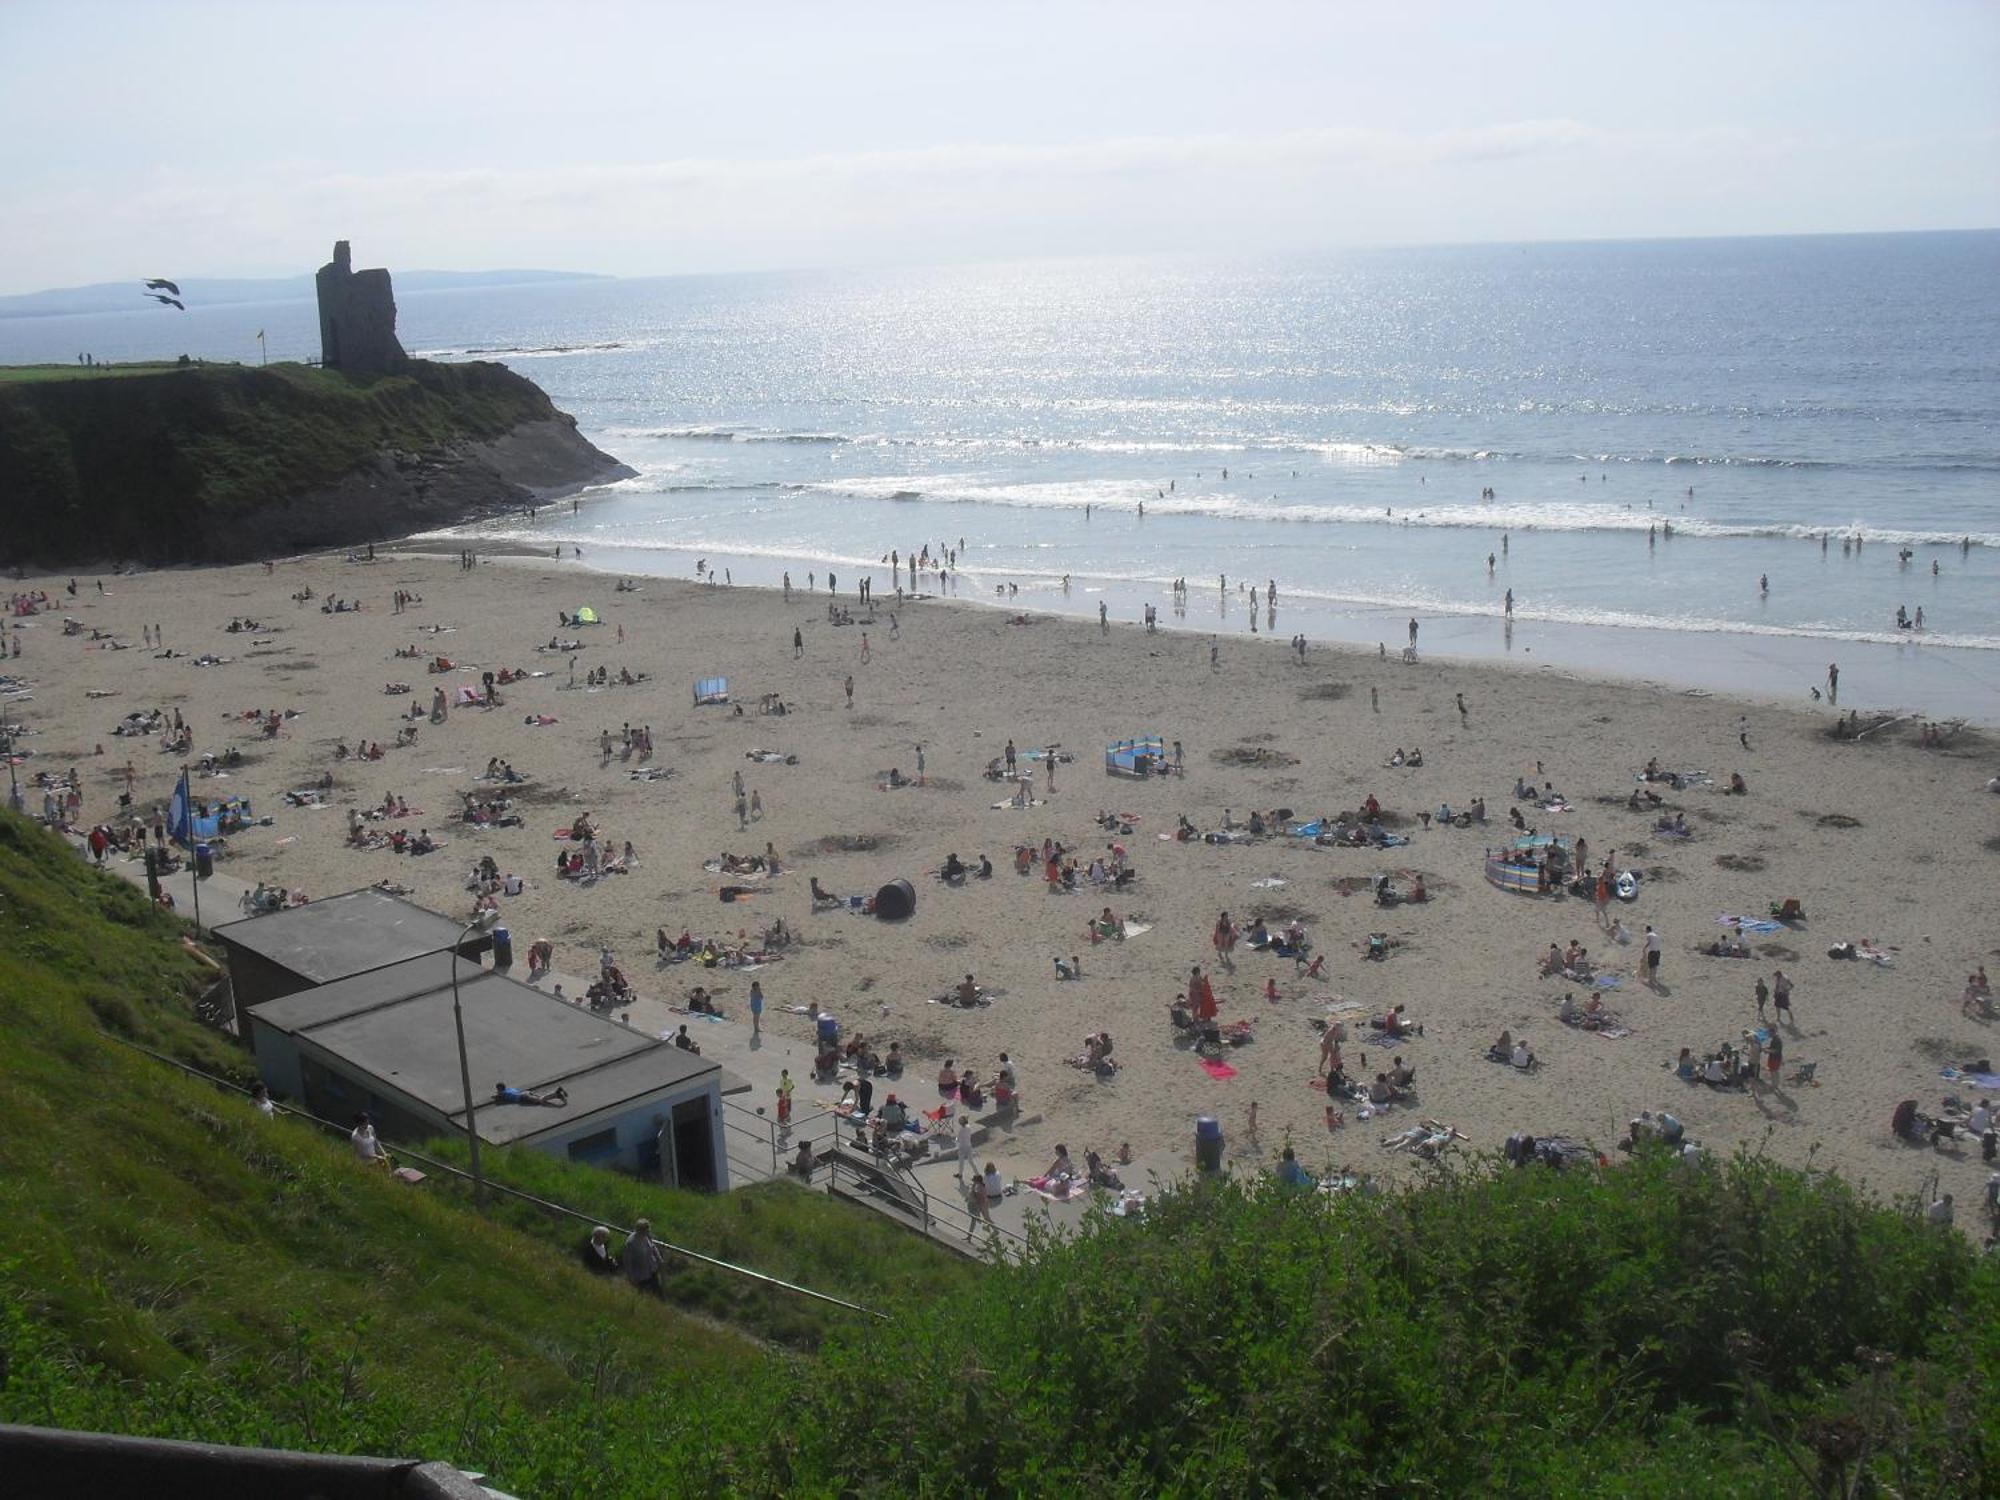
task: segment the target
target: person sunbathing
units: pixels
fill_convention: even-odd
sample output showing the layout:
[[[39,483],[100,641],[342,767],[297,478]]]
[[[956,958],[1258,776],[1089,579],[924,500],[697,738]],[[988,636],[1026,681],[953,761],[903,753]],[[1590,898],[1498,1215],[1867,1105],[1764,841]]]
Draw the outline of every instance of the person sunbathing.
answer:
[[[811,899],[815,905],[840,905],[840,898],[824,890],[819,883],[816,876],[812,876],[809,883]]]
[[[530,1090],[513,1088],[499,1081],[494,1088],[494,1102],[499,1103],[529,1105],[556,1108],[566,1107],[568,1101],[566,1088],[560,1086],[545,1094]]]

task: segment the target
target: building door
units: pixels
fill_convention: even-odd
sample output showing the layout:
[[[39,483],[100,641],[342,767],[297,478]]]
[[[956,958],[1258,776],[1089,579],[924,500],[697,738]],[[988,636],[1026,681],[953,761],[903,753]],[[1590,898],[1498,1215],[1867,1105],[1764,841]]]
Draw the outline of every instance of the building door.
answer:
[[[708,1101],[705,1095],[674,1104],[671,1122],[671,1152],[665,1152],[668,1180],[677,1186],[705,1191],[715,1191],[716,1184],[712,1130]]]

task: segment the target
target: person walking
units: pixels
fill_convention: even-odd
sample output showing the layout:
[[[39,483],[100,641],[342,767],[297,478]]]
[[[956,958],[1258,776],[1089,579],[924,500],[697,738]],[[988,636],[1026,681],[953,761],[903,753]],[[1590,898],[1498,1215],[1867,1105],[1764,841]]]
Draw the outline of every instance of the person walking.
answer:
[[[639,1218],[621,1251],[621,1264],[626,1278],[635,1290],[663,1297],[660,1275],[665,1253],[652,1236],[649,1218]]]
[[[761,1037],[761,1018],[764,1008],[764,997],[760,981],[753,980],[750,987],[748,1003],[753,1029],[752,1034],[754,1039]]]
[[[1774,1017],[1795,1027],[1796,1023],[1791,1001],[1793,983],[1781,968],[1773,972],[1771,984],[1774,1002]]]
[[[802,630],[795,626],[793,637],[794,660],[800,659],[804,656]]]
[[[1649,924],[1646,929],[1644,944],[1644,958],[1648,985],[1656,990],[1659,985],[1659,973],[1662,951],[1662,940],[1655,928]]]
[[[776,1088],[777,1106],[777,1123],[781,1134],[789,1133],[795,1084],[788,1069],[783,1069]]]
[[[961,1183],[965,1181],[967,1169],[973,1162],[974,1139],[969,1115],[963,1112],[957,1115],[955,1141],[957,1160],[957,1177]],[[978,1175],[975,1167],[975,1180]]]
[[[1739,715],[1737,722],[1740,744],[1746,751],[1750,749],[1748,742],[1748,731],[1749,727],[1747,715]]]

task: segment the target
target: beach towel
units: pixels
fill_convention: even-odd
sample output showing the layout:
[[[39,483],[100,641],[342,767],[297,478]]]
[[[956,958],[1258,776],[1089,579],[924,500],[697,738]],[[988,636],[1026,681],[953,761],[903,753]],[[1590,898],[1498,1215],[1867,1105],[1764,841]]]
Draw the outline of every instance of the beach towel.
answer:
[[[1622,981],[1621,976],[1605,974],[1596,976],[1590,981],[1593,987],[1602,990],[1613,990],[1621,987]]]
[[[1251,881],[1252,888],[1259,889],[1282,889],[1288,885],[1288,881],[1281,877],[1275,876],[1268,876]]]
[[[1204,1058],[1199,1061],[1202,1068],[1212,1079],[1225,1080],[1237,1076],[1237,1070],[1229,1064],[1218,1059]]]
[[[1143,934],[1152,930],[1153,924],[1128,921],[1125,926],[1125,935],[1128,940]]]
[[[1631,1028],[1617,1024],[1605,1024],[1596,1029],[1594,1034],[1605,1039],[1622,1039],[1632,1034]]]
[[[1779,922],[1762,918],[1724,914],[1717,917],[1717,924],[1735,928],[1739,931],[1753,933],[1773,933],[1783,930]]]
[[[1316,820],[1309,823],[1298,825],[1291,829],[1292,834],[1297,837],[1308,838],[1317,838],[1324,828],[1323,820]]]
[[[2000,1074],[1988,1073],[1965,1072],[1953,1067],[1947,1066],[1940,1071],[1940,1078],[1950,1081],[1959,1082],[1984,1090],[2000,1090]]]

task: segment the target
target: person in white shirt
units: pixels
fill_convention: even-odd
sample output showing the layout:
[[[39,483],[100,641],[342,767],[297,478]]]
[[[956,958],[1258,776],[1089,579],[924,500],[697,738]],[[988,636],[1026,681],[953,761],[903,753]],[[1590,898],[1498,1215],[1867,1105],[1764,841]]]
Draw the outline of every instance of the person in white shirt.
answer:
[[[1533,1066],[1534,1058],[1525,1037],[1517,1039],[1511,1055],[1512,1066],[1518,1069],[1527,1070]]]
[[[1005,1183],[994,1162],[989,1161],[984,1169],[983,1180],[989,1205],[998,1203],[1004,1195]]]
[[[1968,1130],[1976,1138],[1982,1136],[1993,1128],[1993,1118],[1990,1106],[1982,1100],[1974,1108],[1968,1120]]]
[[[959,1181],[964,1182],[967,1168],[973,1162],[973,1137],[969,1115],[961,1113],[957,1116],[956,1139],[956,1148],[958,1164],[957,1175]]]
[[[372,1121],[364,1112],[356,1117],[356,1125],[350,1136],[351,1145],[357,1159],[365,1164],[378,1165],[386,1168],[389,1164],[389,1159],[376,1134]]]
[[[1948,1228],[1954,1223],[1953,1194],[1947,1193],[1931,1203],[1927,1211],[1927,1218],[1930,1223]]]
[[[260,1082],[253,1088],[251,1097],[253,1105],[259,1112],[267,1117],[275,1117],[275,1106],[266,1085]]]
[[[1649,924],[1646,930],[1644,941],[1644,958],[1647,982],[1657,988],[1659,967],[1661,962],[1662,942],[1660,936],[1654,928]]]

